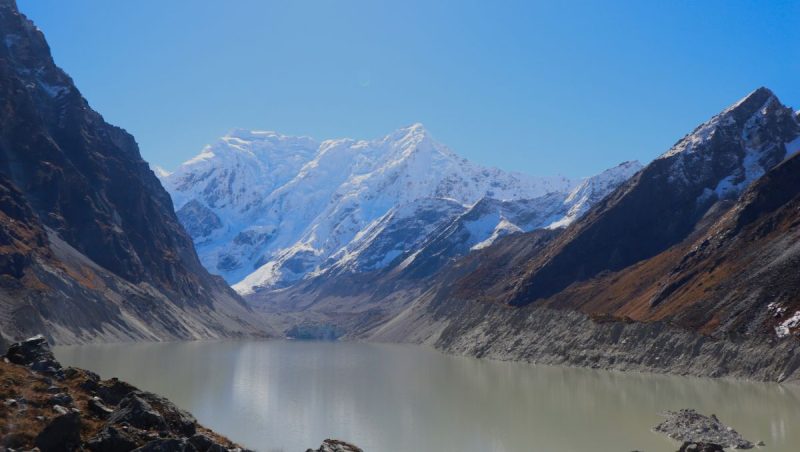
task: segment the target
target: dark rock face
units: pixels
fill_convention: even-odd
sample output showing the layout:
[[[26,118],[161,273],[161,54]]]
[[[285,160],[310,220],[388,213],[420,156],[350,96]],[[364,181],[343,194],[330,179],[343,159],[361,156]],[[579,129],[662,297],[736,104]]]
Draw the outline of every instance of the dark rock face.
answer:
[[[104,404],[99,397],[94,397],[90,399],[87,405],[90,412],[99,417],[103,419],[107,419],[113,412],[113,410]]]
[[[363,452],[363,450],[351,444],[347,443],[343,441],[332,439],[326,439],[318,449],[307,449],[307,452]]]
[[[143,429],[163,430],[167,428],[167,424],[164,418],[159,412],[155,411],[149,403],[137,394],[131,394],[121,401],[118,409],[111,414],[109,418],[109,423],[114,424],[121,424],[125,423],[138,428]]]
[[[93,452],[128,452],[137,448],[137,442],[135,438],[123,431],[112,426],[107,426],[99,433],[87,442],[87,448]]]
[[[184,439],[157,439],[159,440],[154,440],[134,450],[137,452],[197,452],[197,449],[191,444]]]
[[[604,271],[617,271],[662,252],[687,237],[710,207],[719,200],[738,197],[750,179],[780,163],[786,155],[785,144],[800,135],[800,124],[794,119],[792,110],[782,105],[768,88],[760,88],[735,105],[716,116],[680,141],[668,152],[650,164],[633,178],[596,206],[581,220],[572,225],[542,256],[529,264],[527,276],[515,283],[515,288],[506,299],[512,305],[522,305],[554,295],[574,282],[588,279]]]
[[[114,378],[113,378],[105,382],[99,382],[94,386],[93,391],[106,403],[113,405],[117,405],[121,403],[122,399],[132,392],[136,391],[135,387],[127,383]]]
[[[220,278],[211,277],[198,261],[192,242],[175,215],[170,198],[142,157],[132,136],[107,122],[89,106],[69,77],[53,61],[42,32],[18,11],[14,1],[0,2],[0,111],[0,271],[0,305],[3,334],[12,337],[25,337],[36,331],[57,331],[60,342],[83,342],[101,335],[118,339],[149,339],[250,334],[259,331],[247,306]],[[194,316],[201,328],[192,329],[175,318],[177,309],[185,311],[181,315]],[[132,317],[151,328],[144,329],[125,319]],[[45,328],[49,324],[59,324],[60,329]]]
[[[679,452],[724,452],[724,448],[718,444],[697,442],[684,442],[678,451]]]
[[[198,242],[202,242],[204,238],[208,237],[212,232],[222,227],[221,219],[212,211],[197,200],[192,200],[179,209],[176,213],[178,218],[186,230],[186,232]]]
[[[10,362],[28,367],[35,371],[55,376],[62,379],[64,378],[64,373],[60,364],[55,358],[44,336],[38,335],[23,341],[12,344],[5,356]]]
[[[81,422],[80,415],[76,412],[70,412],[54,418],[36,438],[35,445],[43,452],[70,452],[77,449],[81,443],[80,431],[81,429]]]

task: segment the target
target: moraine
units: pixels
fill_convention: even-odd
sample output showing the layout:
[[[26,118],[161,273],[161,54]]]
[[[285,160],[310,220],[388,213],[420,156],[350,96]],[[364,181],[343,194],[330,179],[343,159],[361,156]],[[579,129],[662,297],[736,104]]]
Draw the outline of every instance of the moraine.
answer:
[[[688,408],[715,415],[753,441],[763,440],[771,452],[793,451],[800,442],[800,432],[794,426],[800,425],[800,386],[765,384],[531,365],[449,356],[419,346],[380,344],[273,341],[243,341],[101,345],[57,347],[55,353],[62,363],[95,370],[105,378],[116,376],[152,392],[161,393],[197,416],[199,421],[249,447],[264,451],[300,451],[329,437],[346,439],[368,451],[523,451],[584,450],[617,452],[621,450],[675,451],[680,445],[650,430],[661,421],[660,412]]]

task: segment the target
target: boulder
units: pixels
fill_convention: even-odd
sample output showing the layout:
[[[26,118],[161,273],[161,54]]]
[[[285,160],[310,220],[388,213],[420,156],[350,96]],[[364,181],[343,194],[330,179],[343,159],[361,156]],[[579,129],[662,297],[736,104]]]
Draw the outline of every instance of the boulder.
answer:
[[[166,430],[167,424],[163,416],[158,412],[145,400],[136,393],[133,393],[121,400],[117,409],[111,413],[108,420],[110,424],[121,424],[126,423],[137,428],[149,430]]]
[[[332,439],[325,439],[319,449],[307,449],[307,452],[363,452],[363,450],[353,445],[343,441]]]
[[[684,442],[680,448],[678,452],[724,452],[724,448],[720,444],[697,442]]]
[[[137,448],[138,444],[136,440],[126,432],[113,426],[107,426],[87,442],[86,447],[92,452],[128,452]]]
[[[174,403],[163,397],[149,392],[141,391],[137,391],[135,395],[146,402],[163,417],[167,425],[167,429],[176,436],[186,437],[190,437],[196,433],[197,421],[190,413],[177,407]]]
[[[113,412],[113,410],[104,404],[102,400],[98,397],[94,397],[89,400],[87,404],[89,412],[102,419],[107,419]]]
[[[168,439],[159,439],[151,441],[145,445],[133,450],[136,452],[197,452],[197,449],[184,439],[179,439],[172,438]]]
[[[229,449],[217,443],[212,439],[206,435],[198,433],[187,439],[187,441],[199,452],[229,452]]]
[[[120,401],[118,408],[109,416],[109,424],[120,424],[125,423],[141,429],[167,431],[176,436],[189,437],[195,434],[197,421],[191,414],[179,408],[167,399],[152,393],[141,391],[134,391]]]
[[[12,344],[9,348],[5,356],[11,363],[25,366],[35,371],[61,379],[65,377],[61,364],[56,360],[45,338],[41,334],[22,341]]]
[[[186,440],[200,452],[206,452],[215,444],[213,440],[207,436],[200,433],[198,433]]]
[[[110,380],[97,382],[93,390],[106,404],[117,405],[127,396],[133,392],[138,391],[137,388],[125,382],[121,381],[116,378],[111,378]],[[91,383],[86,384],[91,385]]]
[[[41,452],[71,452],[79,448],[81,443],[80,433],[81,429],[81,422],[80,415],[75,412],[71,412],[56,417],[39,433],[34,442],[35,446],[39,448]]]

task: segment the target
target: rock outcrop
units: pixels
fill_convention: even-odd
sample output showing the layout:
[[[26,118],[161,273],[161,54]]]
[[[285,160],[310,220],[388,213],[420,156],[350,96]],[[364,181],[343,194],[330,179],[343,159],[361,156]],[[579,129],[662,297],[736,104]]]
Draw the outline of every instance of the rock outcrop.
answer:
[[[738,432],[722,423],[715,415],[707,416],[702,415],[691,409],[684,409],[676,412],[668,411],[663,414],[667,418],[661,423],[654,427],[654,431],[665,434],[672,439],[684,442],[681,451],[685,450],[690,451],[722,450],[721,446],[737,449],[749,449],[754,447],[753,443],[743,438]]]
[[[363,452],[363,450],[351,444],[347,443],[343,441],[332,439],[326,439],[318,449],[307,449],[307,452]]]
[[[161,451],[211,452],[246,451],[242,447],[198,424],[193,416],[162,397],[143,391],[118,380],[102,380],[95,373],[75,368],[63,369],[53,356],[46,341],[40,336],[12,345],[4,360],[0,364],[0,376],[5,384],[0,389],[0,398],[6,402],[0,405],[0,450],[28,450],[37,446],[41,452],[70,452],[84,450],[96,452]]]

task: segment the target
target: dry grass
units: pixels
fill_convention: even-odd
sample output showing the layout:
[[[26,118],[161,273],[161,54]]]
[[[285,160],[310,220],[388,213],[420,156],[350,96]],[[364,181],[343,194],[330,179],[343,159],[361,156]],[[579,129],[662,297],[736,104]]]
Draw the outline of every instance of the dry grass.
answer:
[[[89,401],[94,395],[80,386],[90,378],[88,372],[79,369],[68,373],[69,377],[63,381],[53,381],[22,366],[0,361],[0,450],[7,448],[33,448],[35,438],[52,419],[59,414],[53,410],[50,400],[52,394],[47,390],[52,386],[57,386],[72,397],[74,406],[80,410],[82,426],[81,437],[85,441],[99,433],[105,425],[105,421],[92,415],[89,406]],[[223,446],[230,448],[239,447],[232,441],[198,424],[197,431],[204,434]],[[9,399],[17,400],[24,397],[26,404],[17,406],[7,406],[4,402]]]

